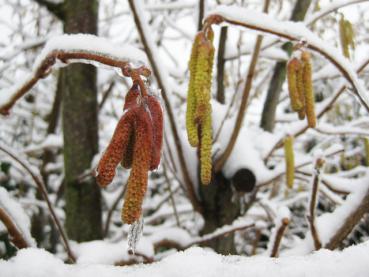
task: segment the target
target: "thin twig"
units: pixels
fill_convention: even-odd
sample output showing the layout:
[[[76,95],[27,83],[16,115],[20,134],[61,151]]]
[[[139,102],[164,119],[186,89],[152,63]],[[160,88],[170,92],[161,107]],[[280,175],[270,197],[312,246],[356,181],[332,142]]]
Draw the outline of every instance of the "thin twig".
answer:
[[[106,237],[108,235],[111,221],[112,215],[120,201],[123,197],[125,193],[127,186],[124,186],[119,194],[116,198],[113,204],[110,208],[108,212],[107,217],[105,224],[104,231],[104,237]]]
[[[171,188],[171,183],[167,173],[166,167],[164,162],[163,164],[163,172],[167,185],[171,202],[172,204],[173,210],[175,217],[177,226],[180,227],[181,227],[180,224],[179,216],[177,211],[176,206],[173,195],[173,192]]]
[[[322,246],[322,244],[315,224],[317,200],[319,183],[320,179],[320,174],[321,168],[324,162],[324,160],[320,158],[316,160],[314,167],[314,173],[313,177],[312,190],[309,207],[309,214],[307,217],[310,227],[311,234],[314,242],[314,246],[316,250],[319,250]]]
[[[281,223],[276,233],[275,239],[274,240],[273,247],[271,252],[270,257],[278,257],[280,244],[284,233],[289,223],[289,219],[287,218],[283,218],[281,221]]]
[[[0,150],[7,154],[9,156],[24,168],[30,175],[36,184],[46,203],[50,212],[52,218],[54,222],[55,223],[63,242],[64,247],[67,253],[70,260],[74,263],[76,260],[75,256],[72,251],[68,242],[68,239],[66,234],[63,229],[62,225],[59,220],[52,205],[50,200],[45,186],[43,182],[33,171],[30,167],[17,157],[17,155],[9,151],[5,148],[1,146],[0,145]]]

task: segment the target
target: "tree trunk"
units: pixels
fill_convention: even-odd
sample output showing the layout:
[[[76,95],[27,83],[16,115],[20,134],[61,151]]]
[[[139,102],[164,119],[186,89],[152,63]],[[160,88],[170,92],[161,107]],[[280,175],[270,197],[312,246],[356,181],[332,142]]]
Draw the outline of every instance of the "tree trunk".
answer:
[[[286,61],[277,62],[274,69],[273,74],[268,90],[266,99],[264,105],[261,118],[260,127],[267,131],[272,132],[274,128],[275,124],[275,119],[276,109],[278,104],[279,98],[286,75]],[[303,20],[312,0],[297,0],[293,11],[290,20],[295,21],[299,21]],[[291,43],[286,43],[283,47],[284,51],[291,52]]]
[[[97,97],[97,88],[96,84],[97,76],[97,71],[92,65],[74,64],[64,69],[63,111],[64,153],[65,178],[66,224],[66,229],[69,237],[74,240],[79,241],[86,241],[102,238],[101,205],[101,198],[100,191],[96,183],[94,178],[87,181],[79,182],[77,179],[84,171],[90,168],[92,159],[98,150]],[[97,0],[66,0],[64,6],[65,12],[64,29],[65,33],[84,33],[97,34],[98,3]]]
[[[212,181],[209,185],[200,185],[200,194],[202,199],[203,215],[205,223],[202,233],[207,234],[225,225],[230,224],[240,215],[240,203],[238,199],[234,199],[234,194],[229,180],[224,177],[221,172],[213,176]],[[231,234],[225,237],[221,237],[204,243],[204,246],[210,247],[217,252],[225,255],[230,254],[236,254],[236,251],[234,243],[234,234]]]

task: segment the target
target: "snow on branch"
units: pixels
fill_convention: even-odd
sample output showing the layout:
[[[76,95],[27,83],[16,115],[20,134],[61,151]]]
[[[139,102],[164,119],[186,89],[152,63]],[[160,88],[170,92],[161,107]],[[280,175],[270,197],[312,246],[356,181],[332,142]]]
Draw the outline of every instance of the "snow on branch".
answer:
[[[119,47],[115,46],[105,39],[91,35],[83,34],[65,35],[55,37],[49,40],[36,60],[33,70],[23,81],[8,89],[0,90],[0,114],[7,115],[11,107],[41,79],[47,77],[51,72],[52,68],[58,62],[58,66],[65,66],[71,63],[84,63],[96,65],[100,64],[112,67],[118,68],[124,76],[129,77],[140,82],[140,76],[148,77],[151,73],[149,69],[144,66],[144,62],[146,62],[146,55],[140,50],[130,46]]]
[[[0,187],[0,220],[6,227],[9,233],[15,246],[18,248],[34,247],[36,244],[30,233],[30,228],[31,224],[29,219],[22,208],[19,203],[12,199],[8,193],[4,188]]]
[[[349,60],[344,57],[337,48],[329,45],[308,29],[306,27],[303,23],[299,23],[288,21],[279,21],[266,14],[244,8],[237,6],[219,6],[208,14],[206,20],[208,24],[225,22],[234,25],[241,26],[258,31],[268,33],[291,41],[302,42],[307,45],[306,47],[320,54],[329,60],[342,74],[352,86],[355,93],[358,97],[361,103],[369,113],[369,99],[364,86],[358,77]]]

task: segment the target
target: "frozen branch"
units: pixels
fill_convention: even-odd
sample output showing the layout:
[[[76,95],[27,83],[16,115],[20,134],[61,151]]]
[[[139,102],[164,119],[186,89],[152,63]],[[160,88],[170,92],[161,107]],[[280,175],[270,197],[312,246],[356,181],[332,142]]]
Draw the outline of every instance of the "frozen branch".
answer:
[[[41,53],[36,60],[33,72],[20,84],[7,91],[0,91],[0,114],[6,115],[14,104],[34,86],[39,80],[44,78],[50,74],[53,66],[60,60],[62,67],[71,63],[76,63],[101,64],[120,69],[123,75],[131,78],[135,81],[142,83],[140,76],[148,77],[151,73],[149,69],[144,66],[140,66],[135,69],[131,68],[131,62],[137,63],[141,61],[145,61],[145,57],[141,51],[132,47],[114,47],[109,42],[104,39],[89,35],[65,35],[53,38],[46,45]]]

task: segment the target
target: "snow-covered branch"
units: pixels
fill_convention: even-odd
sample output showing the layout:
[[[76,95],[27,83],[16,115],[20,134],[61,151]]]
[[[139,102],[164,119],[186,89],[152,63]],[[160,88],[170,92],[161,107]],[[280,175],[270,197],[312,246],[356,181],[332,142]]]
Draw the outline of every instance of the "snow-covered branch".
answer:
[[[240,26],[262,32],[271,34],[291,41],[302,42],[306,43],[306,47],[320,54],[329,60],[342,74],[352,86],[354,91],[358,97],[363,106],[369,111],[369,98],[363,85],[359,79],[350,62],[341,54],[339,50],[334,47],[329,45],[308,29],[301,23],[297,23],[289,21],[282,21],[276,20],[268,15],[236,6],[219,6],[213,11],[209,13],[206,20],[210,23],[218,23],[225,22],[233,25]]]
[[[90,35],[76,34],[78,35],[63,35],[50,39],[35,62],[33,72],[26,77],[24,81],[8,89],[0,91],[0,113],[4,115],[8,114],[11,107],[41,79],[47,77],[51,72],[53,66],[59,61],[59,66],[65,66],[71,63],[84,63],[97,65],[100,64],[118,68],[124,76],[140,81],[140,75],[147,77],[151,74],[150,70],[141,63],[146,60],[145,56],[141,51],[133,47],[128,46],[122,47],[115,47],[105,39]],[[134,68],[136,63],[137,68]]]

